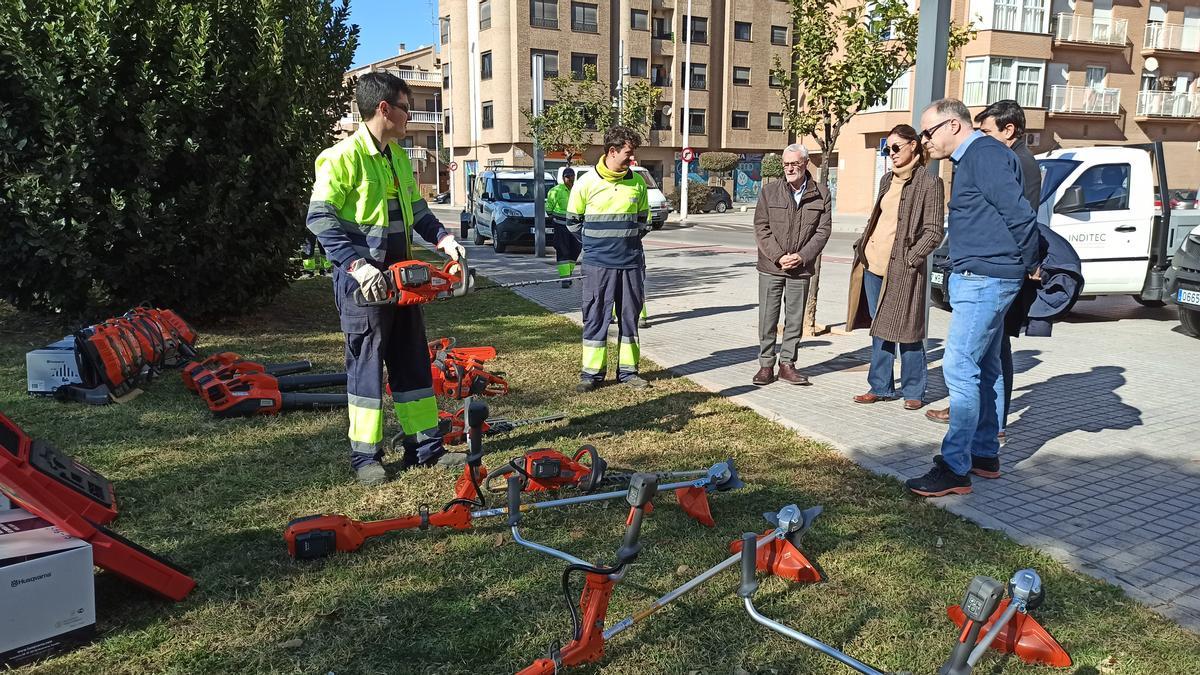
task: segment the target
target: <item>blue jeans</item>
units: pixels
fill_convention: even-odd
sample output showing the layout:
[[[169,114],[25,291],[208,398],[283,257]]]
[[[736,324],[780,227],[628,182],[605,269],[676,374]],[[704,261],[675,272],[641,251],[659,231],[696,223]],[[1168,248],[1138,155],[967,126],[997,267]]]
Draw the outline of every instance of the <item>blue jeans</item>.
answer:
[[[942,443],[941,454],[948,466],[958,475],[966,475],[971,467],[971,456],[994,457],[999,454],[998,423],[1003,410],[1003,388],[1000,356],[1004,325],[1004,316],[1020,289],[1023,280],[986,277],[965,272],[950,274],[949,293],[953,311],[943,358],[944,377],[950,396],[950,427]]]
[[[898,346],[901,360],[901,396],[907,400],[924,400],[927,386],[927,371],[926,356],[923,342],[907,343],[897,343],[872,336],[872,350],[868,381],[871,393],[878,397],[889,398],[895,397],[894,382],[894,368],[895,354]],[[864,270],[863,282],[872,321],[876,317],[882,286],[883,278],[869,271]]]

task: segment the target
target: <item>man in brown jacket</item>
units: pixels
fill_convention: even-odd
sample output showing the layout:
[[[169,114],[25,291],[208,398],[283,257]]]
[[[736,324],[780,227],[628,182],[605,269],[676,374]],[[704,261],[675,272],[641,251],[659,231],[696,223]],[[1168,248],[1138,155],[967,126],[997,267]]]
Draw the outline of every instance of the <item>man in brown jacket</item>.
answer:
[[[794,364],[802,334],[803,320],[809,280],[813,273],[814,264],[829,239],[831,228],[831,202],[827,187],[817,183],[807,171],[809,153],[801,144],[791,144],[782,153],[785,181],[776,181],[761,189],[754,216],[756,242],[758,251],[760,366],[752,381],[756,385],[766,385],[775,381],[775,348],[781,304],[784,311],[784,329],[779,354],[779,379],[791,384],[809,385],[808,378],[796,371]]]

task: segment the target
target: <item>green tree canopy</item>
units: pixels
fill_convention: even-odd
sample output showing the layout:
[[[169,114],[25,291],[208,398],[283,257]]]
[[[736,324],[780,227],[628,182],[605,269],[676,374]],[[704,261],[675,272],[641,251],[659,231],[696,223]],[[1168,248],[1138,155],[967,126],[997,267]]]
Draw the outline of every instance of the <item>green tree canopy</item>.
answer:
[[[62,311],[71,317],[145,301],[175,308],[186,316],[238,313],[269,300],[288,283],[288,261],[302,239],[315,155],[331,141],[335,121],[347,112],[350,90],[342,80],[356,50],[357,28],[348,24],[348,6],[327,1],[217,0],[177,3],[152,0],[10,0],[0,4],[0,221],[2,229],[0,296],[20,308]]]

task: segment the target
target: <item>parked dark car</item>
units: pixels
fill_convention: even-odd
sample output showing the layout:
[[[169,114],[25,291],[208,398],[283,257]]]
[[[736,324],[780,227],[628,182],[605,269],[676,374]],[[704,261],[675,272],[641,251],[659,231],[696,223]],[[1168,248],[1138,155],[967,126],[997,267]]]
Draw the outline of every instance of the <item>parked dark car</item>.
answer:
[[[449,203],[450,199],[450,192],[448,191],[437,194],[434,199],[435,203],[441,204],[445,204]]]
[[[715,211],[719,213],[724,213],[732,207],[732,199],[727,190],[723,187],[712,186],[707,200],[702,210],[705,212]]]

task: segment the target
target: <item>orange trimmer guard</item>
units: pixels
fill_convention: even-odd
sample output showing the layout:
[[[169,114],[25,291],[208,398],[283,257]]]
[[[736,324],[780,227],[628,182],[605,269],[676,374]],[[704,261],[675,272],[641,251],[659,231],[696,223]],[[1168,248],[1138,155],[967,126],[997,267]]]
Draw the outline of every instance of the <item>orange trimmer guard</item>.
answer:
[[[757,549],[756,564],[757,569],[790,580],[802,583],[817,583],[825,580],[825,576],[819,566],[786,538],[776,538],[767,543],[760,539]],[[731,543],[730,548],[731,553],[739,553],[743,547],[740,539]],[[763,534],[771,534],[775,530],[768,530]]]
[[[999,652],[1015,654],[1026,663],[1045,665],[1056,667],[1070,667],[1073,663],[1071,657],[1055,638],[1033,618],[1027,614],[1017,612],[989,647]],[[948,618],[961,628],[966,617],[958,604],[947,608]],[[986,633],[991,627],[996,618],[1002,615],[1009,604],[1009,598],[1000,602],[995,612],[980,632]]]
[[[693,487],[679,488],[674,491],[679,505],[686,514],[698,522],[708,527],[715,527],[715,521],[712,516],[710,505],[707,497],[708,493],[705,487]]]

